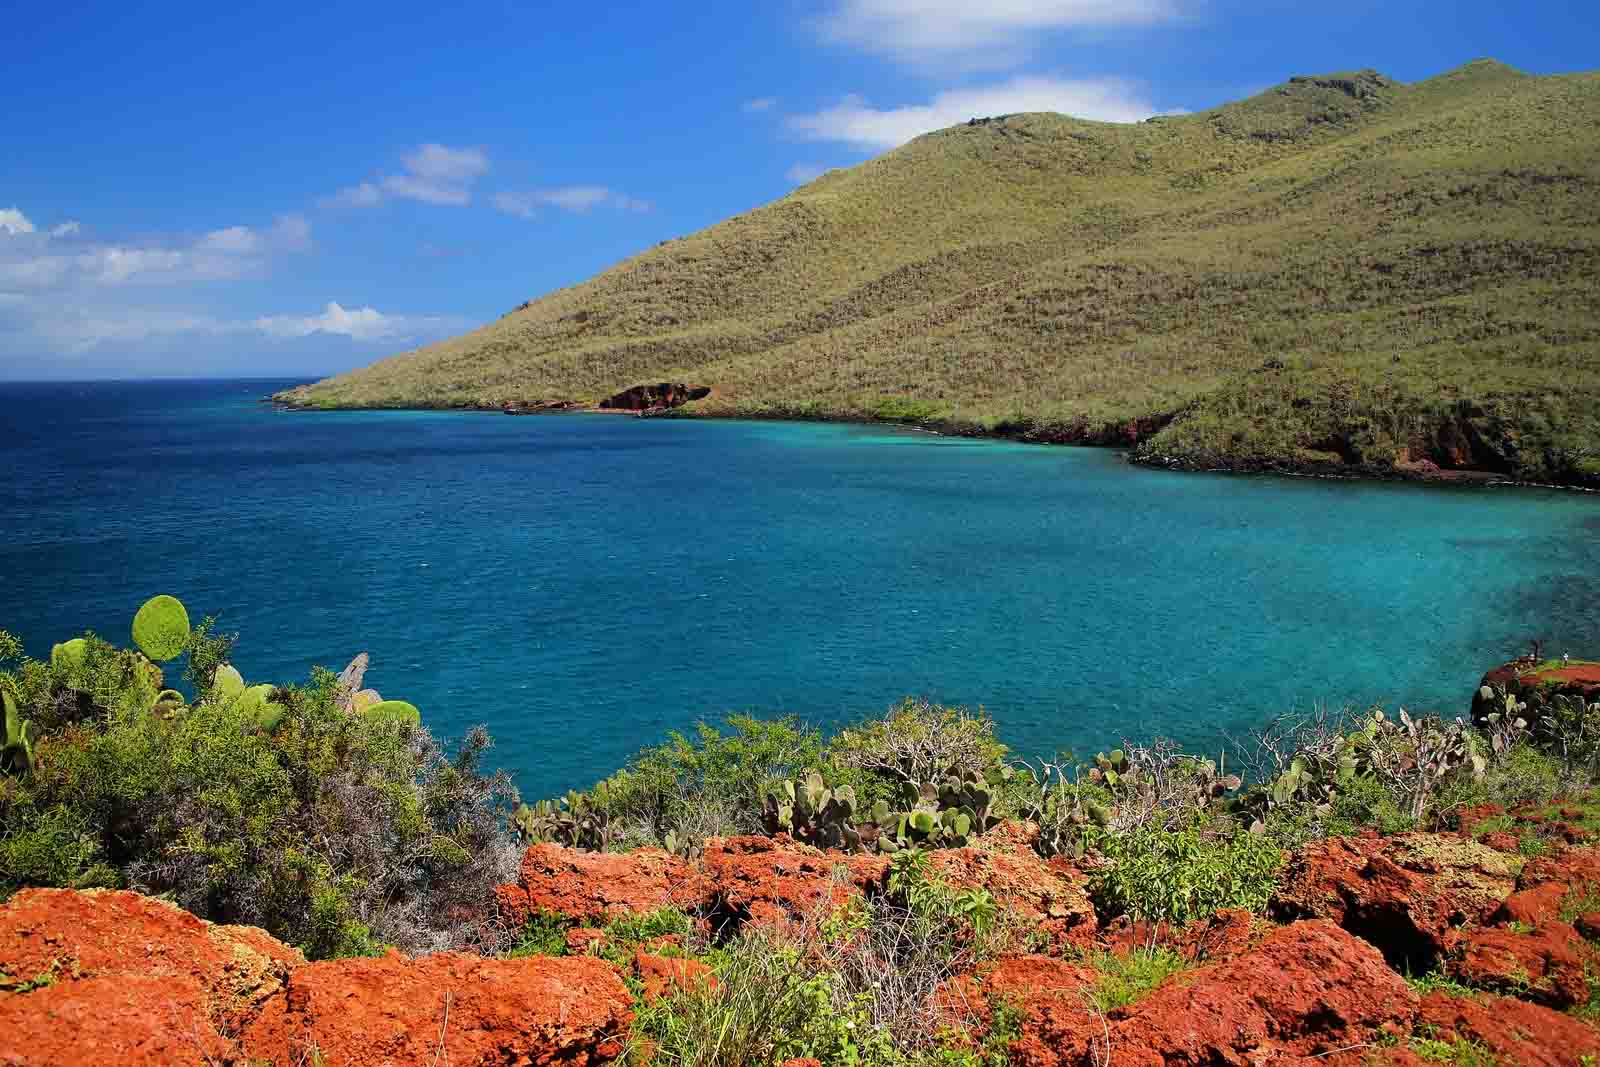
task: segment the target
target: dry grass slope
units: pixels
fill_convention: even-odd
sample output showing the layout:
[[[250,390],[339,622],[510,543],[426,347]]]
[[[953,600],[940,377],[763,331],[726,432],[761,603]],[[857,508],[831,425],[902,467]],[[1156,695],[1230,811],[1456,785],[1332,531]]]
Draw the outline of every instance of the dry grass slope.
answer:
[[[930,134],[856,168],[832,172],[777,202],[641,254],[580,285],[544,296],[478,330],[287,394],[306,406],[449,407],[598,398],[642,381],[682,380],[716,387],[690,410],[706,414],[900,418],[1061,440],[1126,440],[1138,420],[1142,458],[1184,465],[1247,468],[1340,465],[1383,471],[1424,459],[1536,478],[1600,482],[1600,74],[1535,77],[1486,60],[1410,86],[1368,71],[1293,80],[1260,96],[1202,113],[1119,126],[1038,113],[986,119]]]

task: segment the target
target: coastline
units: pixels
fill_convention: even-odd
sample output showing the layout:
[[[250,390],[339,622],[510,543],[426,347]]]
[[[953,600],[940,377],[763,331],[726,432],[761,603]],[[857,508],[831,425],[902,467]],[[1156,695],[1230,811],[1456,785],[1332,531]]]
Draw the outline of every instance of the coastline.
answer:
[[[495,405],[350,405],[328,406],[298,403],[276,394],[261,397],[259,401],[295,413],[380,412],[445,412],[522,417],[589,416],[621,416],[703,420],[837,424],[905,429],[942,436],[992,440],[1035,445],[1118,449],[1130,465],[1185,473],[1289,477],[1337,481],[1393,482],[1468,489],[1511,488],[1541,489],[1600,494],[1600,485],[1522,480],[1494,471],[1464,468],[1407,469],[1369,464],[1296,463],[1287,461],[1268,461],[1207,465],[1164,456],[1140,457],[1135,451],[1139,436],[1157,433],[1176,417],[1176,413],[1137,419],[1137,432],[1130,435],[1128,424],[1091,428],[1087,423],[1072,427],[1005,426],[988,427],[969,422],[946,420],[912,420],[856,415],[804,414],[724,410],[692,411],[682,407],[642,411],[603,409],[591,403],[513,411]]]

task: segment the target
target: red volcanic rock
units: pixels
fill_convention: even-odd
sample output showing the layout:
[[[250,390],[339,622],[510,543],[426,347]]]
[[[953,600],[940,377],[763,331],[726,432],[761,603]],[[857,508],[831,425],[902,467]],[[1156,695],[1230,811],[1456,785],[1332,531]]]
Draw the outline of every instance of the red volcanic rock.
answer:
[[[1127,1017],[1110,1026],[1109,1039],[1118,1064],[1141,1067],[1266,1063],[1320,1055],[1402,1031],[1417,1007],[1417,997],[1406,982],[1388,967],[1375,949],[1332,924],[1316,920],[1295,923],[1270,933],[1257,948],[1235,959],[1205,966],[1179,980],[1171,980],[1133,1007]]]
[[[605,943],[606,935],[603,930],[590,927],[575,927],[566,931],[565,937],[568,955],[581,955],[590,954],[592,949],[596,949]]]
[[[1213,962],[1235,958],[1247,952],[1257,944],[1271,926],[1244,909],[1221,909],[1208,918],[1197,920],[1186,927],[1174,929],[1165,923],[1154,924],[1130,921],[1127,916],[1118,916],[1100,930],[1098,942],[1113,951],[1126,953],[1151,944],[1172,949],[1190,963]]]
[[[61,982],[29,993],[0,995],[0,1064],[36,1067],[166,1067],[177,1064],[232,1064],[236,1062],[232,1042],[221,1035],[211,1019],[208,992],[189,976],[146,977],[123,974]]]
[[[1547,705],[1554,696],[1564,694],[1579,696],[1591,703],[1600,698],[1600,663],[1579,663],[1568,667],[1535,672],[1529,669],[1534,665],[1524,659],[1511,661],[1486,673],[1480,681],[1479,690],[1474,694],[1472,711],[1475,721],[1492,712],[1503,710],[1492,697],[1487,699],[1482,695],[1485,686],[1491,691],[1502,689],[1529,705],[1523,717],[1535,723],[1538,712]]]
[[[647,913],[666,907],[692,909],[701,906],[712,894],[704,877],[689,864],[661,850],[645,849],[623,855],[581,852],[552,844],[535,844],[527,850],[520,866],[518,883],[495,888],[502,919],[519,926],[541,912],[559,913],[583,922],[602,922],[630,913]]]
[[[1417,1008],[1417,996],[1374,948],[1328,922],[1312,920],[1274,929],[1255,947],[1235,959],[1211,963],[1169,979],[1142,1000],[1102,1016],[1093,1009],[1088,993],[1099,978],[1093,969],[1038,956],[1006,959],[968,988],[1005,999],[1020,1011],[1022,1034],[1010,1047],[1012,1062],[1027,1067],[1072,1067],[1109,1061],[1130,1067],[1167,1067],[1295,1063],[1406,1031]]]
[[[1557,920],[1569,888],[1567,884],[1559,882],[1546,882],[1527,889],[1518,891],[1510,895],[1493,915],[1493,921],[1500,923],[1520,923],[1531,925]]]
[[[941,849],[930,852],[931,868],[955,888],[987,888],[1001,907],[1013,909],[1029,926],[1049,935],[1054,942],[1090,939],[1097,917],[1086,891],[1087,879],[1083,872],[1061,857],[1046,861],[1030,848],[1012,851],[986,839],[984,848]]]
[[[1422,998],[1418,1023],[1431,1029],[1431,1036],[1446,1040],[1457,1037],[1483,1045],[1503,1063],[1523,1067],[1572,1067],[1585,1056],[1600,1055],[1600,1034],[1573,1017],[1542,1006],[1511,998],[1488,997],[1481,1000],[1435,992]]]
[[[1567,849],[1529,861],[1520,873],[1517,884],[1518,890],[1525,890],[1549,883],[1559,883],[1571,888],[1591,888],[1600,893],[1600,848],[1586,847]]]
[[[704,858],[707,874],[715,887],[716,905],[731,921],[780,924],[816,914],[821,909],[839,904],[871,887],[883,884],[890,862],[884,857],[827,853],[793,842],[781,834],[777,839],[755,836],[713,839],[707,843]]]
[[[244,1056],[280,1064],[303,1063],[314,1049],[330,1067],[384,1067],[401,1064],[448,1063],[455,1067],[519,1064],[561,1064],[565,1067],[588,1067],[615,1059],[622,1051],[621,1038],[631,1021],[630,995],[613,965],[594,957],[494,960],[450,952],[411,960],[393,953],[381,959],[349,959],[309,964],[292,973],[284,996],[275,999],[240,1039]]]
[[[1185,928],[1179,940],[1179,949],[1187,959],[1198,962],[1229,960],[1245,954],[1258,943],[1265,931],[1265,925],[1245,909],[1223,909],[1207,919],[1198,921]]]
[[[1472,834],[1480,823],[1506,815],[1504,807],[1498,804],[1489,803],[1475,806],[1462,808],[1456,813],[1457,827],[1463,834]]]
[[[1476,929],[1466,933],[1458,949],[1459,955],[1450,962],[1450,971],[1471,985],[1511,994],[1562,1009],[1588,1002],[1588,988],[1585,973],[1585,956],[1591,956],[1575,929],[1566,923],[1549,922],[1526,934],[1502,928]]]
[[[715,989],[717,982],[710,967],[694,959],[653,955],[641,949],[636,952],[634,963],[635,972],[641,983],[644,1002],[649,1005],[670,992],[692,991],[700,988]]]
[[[305,963],[304,957],[257,928],[213,925],[169,903],[124,891],[35,889],[19,891],[0,911],[0,970],[22,981],[49,975],[94,978],[138,977],[187,980],[202,991],[210,1016],[225,1029],[233,1030],[253,1016],[263,1002],[280,991],[291,969]]]
[[[1507,898],[1493,916],[1495,922],[1535,925],[1559,920],[1566,908],[1592,910],[1600,901],[1600,849],[1586,847],[1566,849],[1528,862],[1519,876],[1516,891]]]
[[[1448,947],[1454,930],[1467,922],[1483,922],[1512,891],[1522,860],[1457,835],[1407,834],[1390,837],[1336,838],[1309,843],[1293,853],[1269,908],[1277,919],[1326,918],[1378,947],[1393,966],[1423,974]]]
[[[1486,834],[1480,839],[1483,844],[1500,852],[1511,854],[1520,854],[1520,843],[1514,835],[1504,831],[1498,831]]]
[[[1085,1047],[1099,1026],[1087,994],[1100,977],[1092,968],[1049,957],[1029,955],[1002,959],[980,978],[950,984],[941,997],[941,1009],[954,1026],[975,1022],[986,1025],[993,998],[1013,1006],[1020,1013],[1020,1036],[1012,1042],[1008,1051],[1011,1063],[1023,1067],[1059,1067],[1070,1062],[1071,1050]]]

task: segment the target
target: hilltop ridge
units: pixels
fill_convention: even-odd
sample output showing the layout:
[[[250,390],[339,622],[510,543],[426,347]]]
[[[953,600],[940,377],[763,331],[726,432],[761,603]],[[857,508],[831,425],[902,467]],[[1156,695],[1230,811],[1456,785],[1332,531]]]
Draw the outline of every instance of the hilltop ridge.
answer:
[[[1600,266],[1600,74],[1532,76],[1486,59],[1410,85],[1370,70],[1295,77],[1259,95],[1205,111],[1118,125],[1039,113],[973,118],[846,170],[836,170],[770,204],[648,250],[583,283],[536,298],[480,329],[279,396],[308,407],[494,407],[569,402],[586,405],[640,383],[677,381],[712,387],[686,414],[888,419],[1040,439],[1132,443],[1139,459],[1179,466],[1404,473],[1467,467],[1512,477],[1600,484],[1600,314],[1592,295]]]

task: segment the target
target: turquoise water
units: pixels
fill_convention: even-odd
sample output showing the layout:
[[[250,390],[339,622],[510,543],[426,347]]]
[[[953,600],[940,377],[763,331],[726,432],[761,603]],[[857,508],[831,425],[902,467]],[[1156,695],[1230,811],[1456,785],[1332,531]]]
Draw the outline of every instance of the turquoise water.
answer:
[[[0,625],[22,635],[33,655],[86,626],[124,643],[132,612],[147,595],[169,591],[243,635],[236,662],[251,680],[303,679],[313,663],[338,669],[358,650],[372,652],[370,685],[415,702],[442,736],[484,721],[498,739],[497,757],[532,795],[588,784],[668,729],[731,711],[794,712],[826,725],[879,710],[906,693],[988,707],[1011,743],[1028,753],[1093,749],[1158,733],[1208,747],[1279,710],[1316,701],[1380,701],[1460,713],[1480,673],[1542,634],[1556,651],[1600,653],[1600,498],[1535,490],[1452,491],[1399,485],[1185,475],[1131,468],[1110,451],[1024,446],[837,425],[414,413],[288,414],[255,402],[280,382],[0,385]]]

